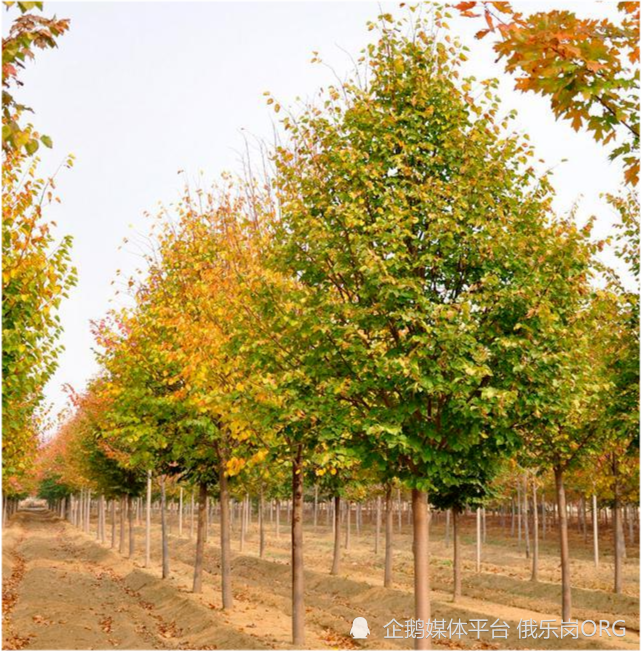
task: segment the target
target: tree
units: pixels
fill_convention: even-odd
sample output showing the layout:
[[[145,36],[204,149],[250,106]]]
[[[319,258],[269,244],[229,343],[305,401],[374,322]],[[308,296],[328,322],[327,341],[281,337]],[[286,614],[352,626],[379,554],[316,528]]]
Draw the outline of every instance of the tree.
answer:
[[[525,443],[523,459],[541,470],[552,470],[554,474],[557,503],[562,575],[562,618],[567,622],[571,616],[571,591],[565,484],[564,479],[567,472],[582,465],[608,441],[605,414],[607,395],[611,388],[611,379],[608,375],[603,343],[612,324],[608,316],[613,294],[599,291],[592,293],[585,289],[577,292],[574,302],[567,295],[554,321],[547,324],[556,335],[547,337],[547,344],[537,340],[528,363],[527,375],[532,379],[529,395],[528,415],[521,424]],[[571,264],[575,264],[580,258],[578,252]]]
[[[40,410],[44,386],[55,370],[60,349],[56,342],[62,329],[56,313],[61,300],[75,283],[76,273],[70,262],[71,238],[65,237],[57,245],[54,236],[54,224],[46,219],[44,209],[55,199],[53,178],[46,181],[37,175],[38,160],[29,158],[37,151],[40,142],[51,148],[51,139],[37,133],[30,124],[23,126],[20,122],[23,112],[31,110],[15,101],[11,88],[20,85],[19,73],[28,59],[34,59],[34,48],[56,47],[56,38],[68,29],[68,20],[49,19],[30,13],[33,8],[42,9],[41,2],[17,2],[20,14],[12,24],[7,37],[3,39],[3,107],[2,111],[3,167],[3,214],[2,237],[3,265],[2,281],[3,307],[3,487],[9,490],[8,479],[22,476],[33,460],[37,436],[44,415]],[[7,9],[16,2],[4,2]],[[70,157],[65,164],[70,167],[72,161]]]
[[[493,47],[499,59],[504,61],[506,71],[517,75],[516,88],[524,92],[532,92],[549,98],[554,116],[570,120],[575,131],[584,128],[602,145],[614,143],[611,159],[622,158],[626,184],[637,185],[639,176],[639,92],[639,4],[635,2],[617,2],[618,20],[582,18],[573,11],[553,10],[525,15],[514,10],[509,2],[465,2],[455,5],[464,17],[479,17],[475,10],[481,10],[487,25],[475,35],[481,39],[491,33],[499,36]]]
[[[2,360],[3,382],[3,478],[24,473],[32,460],[39,423],[44,386],[55,370],[61,348],[57,343],[61,330],[57,309],[76,281],[76,272],[70,262],[71,239],[68,235],[56,244],[53,224],[44,218],[44,208],[54,200],[52,181],[47,182],[37,177],[37,160],[29,160],[17,151],[5,158],[3,165],[3,266],[2,279],[3,349]]]
[[[508,450],[519,439],[512,426],[522,387],[521,324],[539,325],[534,315],[552,309],[546,292],[549,285],[568,285],[567,268],[550,255],[565,230],[549,216],[549,185],[527,166],[530,150],[495,120],[499,107],[491,92],[492,81],[480,86],[490,99],[473,102],[471,81],[458,79],[459,50],[431,38],[424,19],[417,18],[409,27],[385,14],[380,20],[380,38],[363,56],[368,82],[349,81],[342,87],[329,89],[323,108],[310,107],[297,116],[283,118],[288,140],[276,151],[277,185],[280,210],[272,254],[266,264],[304,285],[281,321],[296,323],[296,331],[306,339],[301,371],[327,403],[320,408],[336,414],[336,403],[349,404],[351,428],[365,467],[391,468],[413,493],[416,619],[429,620],[428,540],[426,491],[434,488],[454,457],[465,458],[469,451],[492,436],[496,447]]]
[[[618,299],[610,319],[610,338],[606,356],[613,388],[608,396],[607,418],[612,434],[612,448],[610,452],[609,466],[612,478],[612,498],[614,541],[614,593],[620,593],[623,589],[623,535],[621,517],[621,506],[626,491],[629,504],[639,499],[633,487],[637,487],[641,454],[641,240],[641,205],[637,194],[632,192],[618,197],[610,197],[610,201],[618,211],[621,219],[617,236],[618,254],[629,267],[637,287],[626,291],[618,282]]]

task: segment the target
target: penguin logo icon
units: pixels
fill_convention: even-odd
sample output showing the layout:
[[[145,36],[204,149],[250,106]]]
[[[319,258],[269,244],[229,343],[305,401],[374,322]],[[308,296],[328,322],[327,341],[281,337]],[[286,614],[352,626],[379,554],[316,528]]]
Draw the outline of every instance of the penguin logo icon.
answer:
[[[366,639],[370,632],[367,621],[364,617],[356,617],[353,621],[353,623],[350,631],[350,635],[355,639]]]

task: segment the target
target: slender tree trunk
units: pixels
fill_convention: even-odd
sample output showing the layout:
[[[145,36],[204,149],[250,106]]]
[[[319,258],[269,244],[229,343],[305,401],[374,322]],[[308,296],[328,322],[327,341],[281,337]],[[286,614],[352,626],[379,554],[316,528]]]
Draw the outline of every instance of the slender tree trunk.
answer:
[[[145,567],[149,568],[151,564],[151,510],[152,488],[152,483],[151,472],[149,469],[147,472],[146,501],[146,510],[145,533]]]
[[[428,510],[426,494],[416,489],[412,489],[413,530],[414,581],[415,609],[415,620],[430,621],[430,594],[429,571],[429,535]],[[415,638],[415,649],[422,650],[431,648],[429,637]]]
[[[240,530],[240,552],[243,552],[244,548],[245,535],[246,523],[247,519],[246,518],[247,500],[245,498],[242,502],[241,510],[240,525],[241,523]]]
[[[334,520],[335,524],[334,529],[334,541],[333,560],[331,572],[331,575],[338,575],[340,571],[341,550],[340,549],[340,496],[335,494],[334,501]]]
[[[382,497],[378,496],[376,502],[376,512],[375,545],[375,555],[379,555],[380,545],[381,519],[381,498]]]
[[[292,499],[293,505],[291,535],[292,552],[292,630],[293,644],[302,647],[305,643],[305,627],[304,616],[305,612],[304,599],[304,573],[302,517],[303,511],[303,488],[302,445],[299,443],[292,467]]]
[[[460,549],[460,536],[458,522],[458,516],[459,512],[456,507],[451,509],[452,519],[453,549],[453,577],[454,581],[453,600],[455,603],[461,597],[462,593],[461,560]]]
[[[522,501],[523,505],[522,509],[524,524],[525,550],[526,558],[530,558],[530,543],[529,520],[528,488],[527,476],[523,475],[523,482]]]
[[[476,511],[476,572],[480,574],[481,568],[481,549],[482,539],[481,522],[482,512],[481,507],[478,507]]]
[[[614,544],[614,592],[621,595],[623,584],[623,529],[621,520],[620,503],[620,493],[618,471],[618,461],[615,455],[613,455],[613,468],[614,484],[613,488],[614,492],[614,499],[612,513]]]
[[[98,514],[97,531],[96,538],[99,542],[103,542],[104,540],[103,517],[104,499],[101,494],[98,499]]]
[[[233,606],[233,599],[231,577],[231,535],[230,510],[228,480],[225,470],[226,459],[222,454],[220,457],[219,479],[220,497],[220,536],[221,558],[221,582],[222,600],[223,610],[230,610]]]
[[[203,561],[205,540],[206,516],[207,492],[207,486],[203,481],[199,486],[198,517],[198,524],[196,544],[196,554],[194,568],[193,593],[200,593],[202,590],[202,583]]]
[[[203,533],[204,538],[204,542],[207,543],[209,535],[209,530],[210,518],[209,514],[210,510],[209,508],[210,500],[209,496],[207,494],[205,501],[205,522],[204,535]]]
[[[514,537],[515,535],[515,509],[514,498],[512,498],[511,501],[511,536]]]
[[[275,511],[276,509],[275,528],[275,533],[276,539],[279,539],[280,535],[280,500],[278,499],[276,500],[276,504]]]
[[[313,520],[314,528],[316,529],[318,521],[318,487],[319,486],[315,485],[314,490],[314,501],[313,516]]]
[[[193,539],[194,530],[195,514],[195,505],[194,492],[193,488],[191,492],[190,519],[190,523],[189,540]]]
[[[166,507],[166,478],[163,474],[161,477],[161,502],[160,506],[161,514],[161,525],[162,547],[162,578],[165,579],[169,577],[169,560],[168,537]]]
[[[393,581],[393,515],[392,488],[388,485],[385,497],[385,560],[384,583],[384,587],[391,588]]]
[[[398,528],[400,534],[402,531],[402,503],[401,492],[400,488],[398,489],[397,490],[397,499],[398,521]]]
[[[449,547],[450,541],[450,535],[451,513],[451,509],[447,509],[445,514],[446,518],[445,523],[445,533],[444,544],[446,548]]]
[[[347,500],[346,504],[346,508],[347,512],[346,517],[347,522],[346,523],[346,529],[345,548],[348,553],[350,551],[351,535],[351,502]]]
[[[563,481],[563,469],[555,466],[554,470],[557,500],[560,547],[562,579],[562,621],[570,621],[572,608],[571,597],[571,589],[570,566],[568,538],[567,515],[565,492]]]
[[[116,503],[115,499],[111,499],[111,549],[115,548],[116,544]]]
[[[125,551],[125,529],[126,507],[126,496],[122,495],[120,499],[120,527],[119,550],[120,554],[124,555]]]
[[[259,557],[262,558],[264,557],[265,547],[265,528],[264,523],[265,519],[264,508],[264,494],[262,484],[260,488],[259,499],[259,515],[258,513],[259,521]]]
[[[537,501],[537,488],[536,479],[532,478],[532,494],[533,516],[534,520],[533,525],[533,546],[532,571],[531,580],[535,582],[538,581],[538,568],[539,546],[538,534],[539,534],[538,508]]]
[[[545,499],[542,493],[540,503],[541,501],[541,506],[542,528],[542,539],[546,541],[546,531],[547,513]]]
[[[128,555],[130,559],[134,556],[135,546],[135,539],[134,516],[135,516],[133,498],[130,494],[128,497],[128,513],[129,535],[129,553]]]
[[[518,542],[520,546],[522,539],[522,516],[521,493],[521,484],[519,479],[517,477],[517,514],[518,536]]]
[[[592,499],[592,516],[593,538],[593,547],[594,563],[596,568],[599,569],[599,553],[598,530],[598,517],[597,498],[596,494],[593,494]]]
[[[107,508],[108,502],[104,495],[102,497],[102,539],[101,541],[103,544],[106,543],[107,535]]]
[[[179,518],[178,523],[178,534],[181,538],[183,534],[183,487],[180,487],[179,492],[179,512],[178,514]]]

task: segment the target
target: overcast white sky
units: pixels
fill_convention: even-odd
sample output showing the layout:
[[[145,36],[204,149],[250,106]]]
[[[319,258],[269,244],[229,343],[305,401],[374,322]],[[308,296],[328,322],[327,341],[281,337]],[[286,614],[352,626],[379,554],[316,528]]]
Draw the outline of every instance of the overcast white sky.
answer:
[[[79,391],[95,370],[89,321],[103,316],[110,307],[116,270],[131,271],[141,263],[130,246],[118,251],[122,239],[149,227],[142,213],[178,197],[184,178],[177,173],[182,169],[192,179],[201,171],[211,180],[225,170],[237,169],[245,131],[270,140],[273,113],[265,104],[264,91],[268,90],[286,106],[298,96],[309,98],[334,79],[329,69],[309,63],[315,49],[342,76],[353,67],[343,49],[355,56],[374,34],[365,27],[383,8],[396,14],[399,3],[345,2],[45,2],[45,12],[71,18],[71,27],[55,51],[40,52],[21,77],[26,84],[18,97],[35,110],[34,124],[54,139],[54,150],[43,157],[43,173],[51,174],[68,152],[76,155],[76,166],[59,174],[58,189],[63,203],[52,212],[60,231],[74,236],[73,259],[79,271],[79,282],[60,312],[65,331],[59,369],[47,388],[47,397],[59,408],[66,402],[61,385],[68,382]],[[566,122],[556,123],[545,100],[512,92],[513,80],[501,74],[489,41],[478,42],[472,37],[479,23],[457,18],[450,25],[472,49],[468,70],[479,78],[500,76],[506,109],[519,110],[518,128],[529,133],[540,155],[554,170],[558,212],[565,212],[581,198],[578,220],[597,214],[599,235],[611,230],[613,212],[599,200],[599,193],[616,190],[621,175],[619,167],[608,162],[606,152],[586,134],[575,134]],[[526,10],[569,7],[584,15],[612,14],[614,3],[576,2],[514,2]]]

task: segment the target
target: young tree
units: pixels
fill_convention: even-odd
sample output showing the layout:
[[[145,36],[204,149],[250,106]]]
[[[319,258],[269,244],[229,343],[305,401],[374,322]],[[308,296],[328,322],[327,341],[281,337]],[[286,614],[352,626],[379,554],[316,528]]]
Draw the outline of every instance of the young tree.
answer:
[[[308,348],[301,362],[309,383],[326,398],[325,412],[336,412],[335,403],[350,405],[353,439],[366,467],[373,465],[392,470],[412,491],[414,539],[416,619],[429,620],[428,536],[426,491],[434,487],[450,459],[461,456],[491,436],[497,445],[509,447],[515,438],[513,409],[520,400],[521,327],[540,310],[552,310],[546,287],[568,284],[567,269],[550,255],[565,229],[549,220],[549,185],[526,166],[530,151],[519,139],[506,134],[496,119],[498,107],[486,82],[487,102],[472,101],[470,82],[458,80],[457,49],[434,40],[422,18],[407,26],[385,14],[380,23],[380,39],[364,53],[368,84],[349,81],[341,88],[330,88],[323,109],[310,107],[300,115],[282,120],[289,138],[276,154],[279,214],[269,266],[305,287],[292,290],[292,305],[280,321],[295,323]]]
[[[58,343],[61,327],[57,311],[62,300],[76,281],[76,272],[70,262],[71,237],[65,237],[57,244],[52,224],[44,215],[48,204],[55,200],[52,191],[52,181],[47,182],[37,177],[37,160],[29,160],[18,152],[13,152],[3,160],[3,226],[2,319],[3,345],[2,362],[3,384],[2,400],[3,412],[3,479],[21,475],[33,461],[40,420],[44,386],[55,370],[61,348]]]

